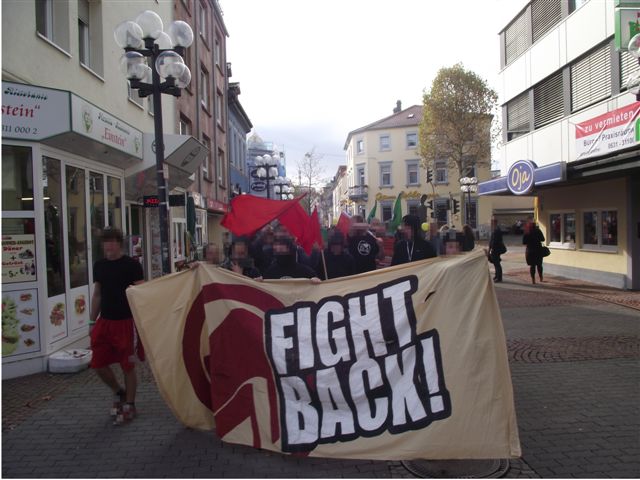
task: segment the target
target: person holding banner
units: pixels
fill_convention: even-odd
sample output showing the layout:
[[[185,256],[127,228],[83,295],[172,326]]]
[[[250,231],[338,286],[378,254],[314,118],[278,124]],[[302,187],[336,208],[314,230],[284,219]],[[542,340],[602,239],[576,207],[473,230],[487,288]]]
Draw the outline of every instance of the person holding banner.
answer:
[[[341,231],[335,229],[329,236],[327,248],[324,251],[324,261],[320,263],[319,270],[320,278],[324,280],[354,275],[356,271],[355,261],[349,252],[345,248],[345,238]]]
[[[261,274],[257,268],[255,268],[253,260],[248,254],[249,248],[249,238],[242,236],[234,239],[231,245],[231,252],[229,258],[221,265],[222,267],[250,278],[256,279],[261,277]]]
[[[296,251],[297,247],[292,237],[284,230],[280,230],[274,239],[273,250],[274,263],[264,272],[263,279],[270,279],[310,278],[320,282],[314,269],[298,261],[297,255]]]
[[[392,258],[391,265],[396,265],[424,259],[436,257],[437,253],[431,243],[423,238],[421,234],[420,221],[418,216],[409,214],[403,217],[400,229],[404,238],[396,242]]]
[[[105,257],[95,262],[93,269],[94,286],[90,314],[90,337],[91,349],[93,353],[90,366],[94,369],[99,377],[113,392],[114,398],[111,414],[114,418],[114,425],[120,425],[131,421],[136,415],[135,401],[137,382],[135,367],[136,355],[138,359],[144,360],[144,354],[138,339],[132,315],[126,295],[126,289],[131,285],[137,285],[144,282],[143,270],[139,262],[123,253],[123,236],[119,229],[105,228],[101,237]],[[124,388],[120,386],[119,382],[110,366],[115,363],[119,363],[123,372],[124,380]]]

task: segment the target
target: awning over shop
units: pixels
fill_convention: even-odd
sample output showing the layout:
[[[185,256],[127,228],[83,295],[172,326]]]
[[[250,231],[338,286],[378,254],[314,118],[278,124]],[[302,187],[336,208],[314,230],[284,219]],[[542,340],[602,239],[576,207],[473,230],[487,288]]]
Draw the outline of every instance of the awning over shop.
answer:
[[[527,160],[519,160],[511,166],[507,175],[495,178],[478,184],[478,195],[526,195],[531,194],[532,188],[547,185],[566,181],[566,162],[559,162],[548,165],[537,167],[535,163]]]
[[[164,134],[165,154],[165,164],[168,171],[167,185],[169,190],[176,188],[188,188],[193,182],[193,175],[208,153],[208,148],[192,136]],[[157,195],[157,185],[155,147],[154,135],[146,132],[143,136],[144,147],[143,152],[143,160],[141,164],[130,166],[125,172],[127,199],[136,200],[146,195]]]

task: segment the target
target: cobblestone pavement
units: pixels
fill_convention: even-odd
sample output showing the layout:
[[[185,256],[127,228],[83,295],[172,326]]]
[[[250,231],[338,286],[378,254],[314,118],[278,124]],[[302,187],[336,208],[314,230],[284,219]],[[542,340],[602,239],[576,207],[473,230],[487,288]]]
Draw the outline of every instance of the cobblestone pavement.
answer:
[[[510,460],[506,478],[638,478],[640,474],[640,314],[637,309],[639,292],[608,291],[600,287],[549,276],[543,284],[531,285],[519,254],[505,255],[505,282],[496,286],[507,339],[523,458]],[[62,477],[201,478],[414,478],[400,462],[384,462],[302,458],[222,443],[213,433],[183,428],[160,397],[147,365],[140,367],[139,417],[129,426],[114,428],[105,414],[109,397],[92,371],[57,376],[45,373],[2,382],[2,476],[14,478]]]

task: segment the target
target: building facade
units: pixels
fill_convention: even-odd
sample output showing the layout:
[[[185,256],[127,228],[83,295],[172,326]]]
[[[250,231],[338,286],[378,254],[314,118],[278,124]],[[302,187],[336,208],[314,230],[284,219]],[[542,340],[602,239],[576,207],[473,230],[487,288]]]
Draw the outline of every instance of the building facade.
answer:
[[[635,123],[640,111],[640,103],[626,89],[627,79],[638,70],[638,62],[625,51],[619,51],[615,48],[617,4],[614,0],[594,1],[533,0],[501,32],[501,91],[504,132],[503,171],[508,175],[480,185],[481,195],[532,195],[535,199],[535,219],[541,227],[552,254],[545,259],[545,269],[551,273],[627,289],[640,289],[640,167],[639,158],[640,150]]]
[[[438,226],[447,225],[459,228],[467,222],[475,229],[485,232],[488,228],[491,211],[491,201],[478,202],[476,193],[462,195],[458,172],[450,168],[446,157],[436,163],[431,171],[432,181],[427,184],[427,171],[422,167],[419,152],[419,126],[422,119],[422,106],[415,105],[403,110],[399,101],[393,114],[349,133],[344,148],[346,152],[348,193],[337,192],[334,204],[334,218],[338,218],[340,209],[352,215],[357,214],[366,219],[375,207],[375,218],[387,224],[391,221],[396,201],[399,197],[403,215],[419,213],[423,194],[433,207],[424,221],[437,222]],[[490,179],[490,168],[488,164],[467,172],[467,176],[475,176],[480,181]],[[458,202],[458,211],[453,211],[454,201]]]
[[[240,91],[240,87],[239,83],[229,83],[229,113],[228,126],[229,136],[228,140],[229,150],[229,177],[231,193],[231,197],[250,192],[250,177],[246,162],[247,154],[247,134],[252,130],[253,126],[248,116],[242,106],[239,99]]]

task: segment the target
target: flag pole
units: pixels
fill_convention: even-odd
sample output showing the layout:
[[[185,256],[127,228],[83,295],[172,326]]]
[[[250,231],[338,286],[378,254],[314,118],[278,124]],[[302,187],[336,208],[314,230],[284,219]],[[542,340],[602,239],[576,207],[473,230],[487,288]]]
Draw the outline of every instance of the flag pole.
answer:
[[[324,252],[324,249],[321,249],[321,256],[324,270],[325,276],[325,280],[328,280],[329,278],[328,272],[327,270]]]

